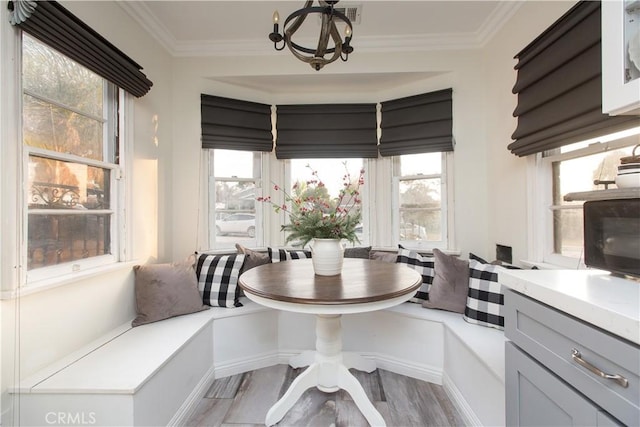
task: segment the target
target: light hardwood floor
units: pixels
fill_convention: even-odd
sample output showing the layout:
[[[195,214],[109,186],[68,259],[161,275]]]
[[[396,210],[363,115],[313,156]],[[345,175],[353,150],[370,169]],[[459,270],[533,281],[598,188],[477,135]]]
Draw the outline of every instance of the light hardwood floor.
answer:
[[[292,382],[304,369],[293,369],[286,365],[277,365],[270,367],[215,380],[187,425],[192,426],[248,427],[263,426],[266,412],[284,393]],[[463,426],[462,419],[441,386],[378,369],[370,374],[351,370],[363,386],[367,395],[381,414],[389,427]],[[342,390],[335,393],[325,393],[315,389],[308,389],[278,425],[283,426],[320,426],[355,427],[368,425],[348,394]]]

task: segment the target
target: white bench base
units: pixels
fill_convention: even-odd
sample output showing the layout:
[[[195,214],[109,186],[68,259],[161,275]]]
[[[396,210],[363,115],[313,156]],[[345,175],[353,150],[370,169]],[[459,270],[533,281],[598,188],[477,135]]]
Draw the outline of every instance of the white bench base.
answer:
[[[315,317],[272,310],[243,299],[244,307],[233,309],[216,308],[131,329],[125,326],[64,361],[22,382],[16,391],[20,392],[20,418],[22,426],[37,426],[63,423],[59,416],[67,417],[67,424],[87,422],[95,426],[126,425],[135,426],[184,425],[214,379],[287,362],[290,357],[315,347]],[[377,312],[342,316],[344,351],[355,351],[374,362],[379,368],[442,385],[461,413],[467,425],[504,425],[504,336],[502,331],[466,323],[459,314],[426,309],[417,304],[407,303]]]
[[[93,343],[92,348],[79,351],[62,362],[23,381],[15,391],[20,393],[20,425],[25,426],[80,424],[85,423],[98,426],[144,426],[181,425],[187,420],[216,376],[215,360],[219,358],[236,358],[241,354],[271,353],[271,357],[257,364],[255,359],[239,369],[269,366],[277,362],[276,312],[249,302],[244,307],[233,309],[212,309],[133,328],[127,325]],[[261,334],[268,330],[269,323],[273,332],[271,336],[249,337],[255,333],[256,324],[261,325]],[[214,345],[215,336],[229,345]],[[244,335],[249,340],[237,340]]]

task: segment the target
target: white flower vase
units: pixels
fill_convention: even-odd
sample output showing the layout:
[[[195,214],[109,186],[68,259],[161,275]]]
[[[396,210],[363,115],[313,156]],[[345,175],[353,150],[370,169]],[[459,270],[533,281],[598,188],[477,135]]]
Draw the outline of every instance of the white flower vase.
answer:
[[[340,239],[330,239],[314,238],[311,246],[312,258],[312,262],[315,274],[322,276],[332,276],[341,274],[344,256],[344,248],[341,244]]]

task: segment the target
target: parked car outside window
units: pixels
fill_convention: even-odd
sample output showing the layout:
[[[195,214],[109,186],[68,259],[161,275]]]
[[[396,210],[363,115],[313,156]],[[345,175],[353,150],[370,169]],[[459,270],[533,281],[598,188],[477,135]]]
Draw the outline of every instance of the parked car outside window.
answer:
[[[250,237],[255,237],[255,214],[240,213],[229,215],[222,219],[216,220],[216,235],[237,234],[244,234]]]

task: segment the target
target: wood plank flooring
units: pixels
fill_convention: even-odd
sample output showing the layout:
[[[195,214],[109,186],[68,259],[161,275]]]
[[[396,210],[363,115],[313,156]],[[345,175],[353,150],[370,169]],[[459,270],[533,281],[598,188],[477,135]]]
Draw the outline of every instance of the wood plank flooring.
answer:
[[[305,368],[294,369],[286,365],[277,365],[215,380],[189,421],[187,426],[242,427],[263,426],[267,411],[285,392],[291,383]],[[367,395],[381,414],[389,427],[460,426],[463,421],[441,386],[378,369],[371,374],[350,370],[363,386]],[[356,427],[368,425],[348,393],[342,390],[335,393],[325,393],[314,388],[306,391],[294,406],[277,425],[280,426],[319,426]]]

